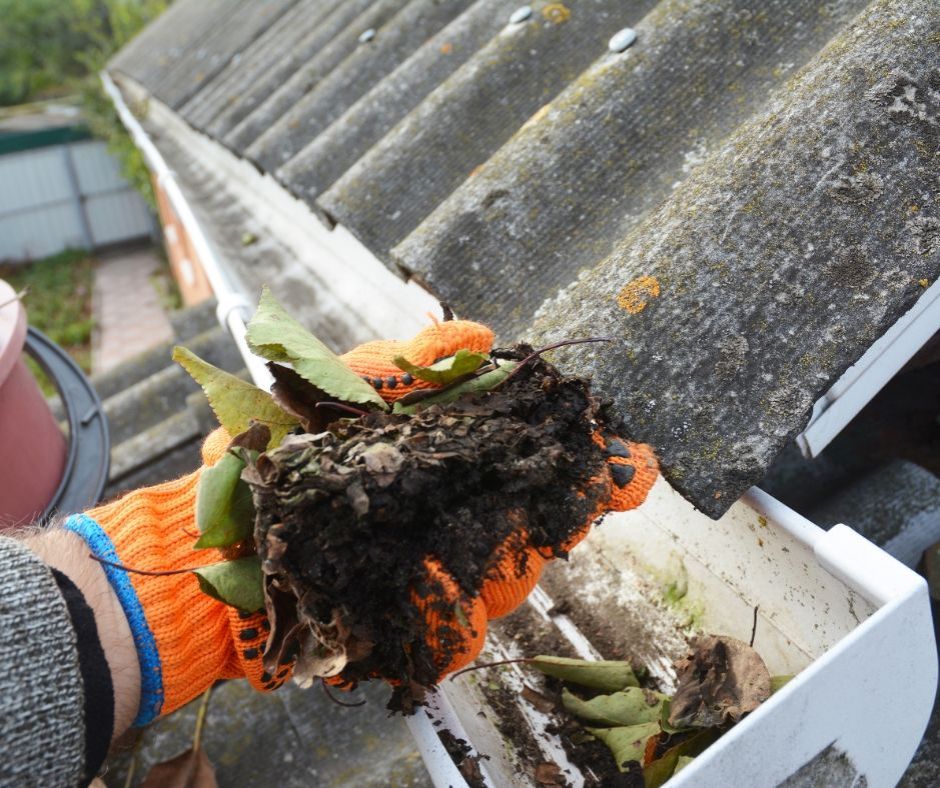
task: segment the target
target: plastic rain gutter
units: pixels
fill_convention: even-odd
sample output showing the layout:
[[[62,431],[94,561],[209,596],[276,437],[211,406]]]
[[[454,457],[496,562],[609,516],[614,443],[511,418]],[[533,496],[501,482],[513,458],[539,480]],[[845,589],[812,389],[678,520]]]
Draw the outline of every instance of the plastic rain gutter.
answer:
[[[102,71],[100,77],[105,91],[111,99],[120,119],[137,147],[143,154],[158,184],[162,188],[179,220],[185,229],[217,300],[216,315],[220,324],[228,330],[236,344],[254,383],[265,390],[269,390],[273,380],[263,361],[251,352],[246,342],[247,317],[250,313],[251,304],[220,262],[213,245],[206,235],[185,197],[172,170],[126,103],[120,91],[107,72]]]
[[[930,338],[940,330],[940,281],[937,281],[924,292],[914,306],[865,352],[860,359],[837,380],[826,394],[815,403],[811,417],[806,427],[796,440],[804,456],[808,458],[816,457]]]

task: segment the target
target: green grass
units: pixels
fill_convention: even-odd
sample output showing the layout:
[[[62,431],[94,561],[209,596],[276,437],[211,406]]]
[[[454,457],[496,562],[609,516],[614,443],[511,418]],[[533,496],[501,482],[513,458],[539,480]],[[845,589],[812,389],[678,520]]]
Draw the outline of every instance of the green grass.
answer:
[[[46,334],[55,342],[64,348],[86,372],[91,372],[91,340],[94,324],[92,312],[92,289],[95,262],[85,251],[69,250],[30,264],[0,266],[0,279],[4,279],[17,291],[29,288],[23,300],[27,312],[29,324]],[[31,367],[46,395],[55,393],[55,389],[32,362]]]

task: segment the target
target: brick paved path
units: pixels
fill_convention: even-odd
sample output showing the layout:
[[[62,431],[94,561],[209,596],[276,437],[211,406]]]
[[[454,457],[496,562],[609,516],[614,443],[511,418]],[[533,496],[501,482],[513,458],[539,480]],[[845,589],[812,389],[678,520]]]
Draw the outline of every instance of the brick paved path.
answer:
[[[117,252],[102,256],[95,274],[94,295],[94,308],[96,327],[92,350],[92,367],[95,374],[107,371],[118,364],[172,338],[172,327],[161,305],[156,291],[150,280],[150,275],[162,265],[155,252],[148,248]]]

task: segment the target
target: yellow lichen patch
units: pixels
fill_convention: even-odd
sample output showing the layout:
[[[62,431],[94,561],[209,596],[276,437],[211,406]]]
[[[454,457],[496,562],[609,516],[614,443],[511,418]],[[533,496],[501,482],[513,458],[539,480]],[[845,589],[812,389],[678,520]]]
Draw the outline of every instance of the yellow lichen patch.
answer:
[[[660,283],[654,276],[641,276],[624,286],[618,294],[616,299],[619,306],[630,314],[637,314],[644,310],[650,299],[660,296]]]
[[[921,278],[923,279],[919,279],[917,283],[921,288],[926,289],[928,288],[930,283],[928,279],[926,278]]]
[[[446,55],[450,55],[453,51],[453,44],[448,42],[444,43],[440,46],[440,53]]]
[[[571,11],[562,3],[551,3],[542,8],[542,16],[554,24],[560,24],[565,22],[571,17]]]

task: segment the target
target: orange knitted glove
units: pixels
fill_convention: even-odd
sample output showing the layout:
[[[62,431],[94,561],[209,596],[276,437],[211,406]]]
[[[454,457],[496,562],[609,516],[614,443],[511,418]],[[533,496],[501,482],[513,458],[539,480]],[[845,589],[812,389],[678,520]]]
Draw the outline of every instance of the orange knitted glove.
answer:
[[[125,612],[137,647],[141,671],[141,701],[135,725],[141,726],[184,705],[220,679],[247,678],[256,689],[269,690],[280,686],[290,673],[290,664],[282,665],[274,676],[265,673],[261,658],[269,627],[263,613],[248,614],[223,604],[202,593],[192,573],[147,575],[104,564],[105,570]],[[224,559],[218,549],[193,550],[193,544],[198,535],[193,512],[201,469],[179,479],[132,492],[117,501],[67,519],[64,527],[81,535],[97,558],[137,570],[156,573],[210,564]],[[201,456],[208,467],[222,457],[231,438],[221,427],[205,440]]]
[[[526,530],[526,512],[520,509],[514,512],[520,526],[493,552],[479,595],[474,597],[462,591],[452,576],[434,558],[426,561],[430,585],[436,593],[423,599],[416,597],[415,602],[424,615],[432,635],[428,643],[439,657],[436,665],[440,678],[465,666],[476,658],[483,646],[488,620],[504,616],[516,609],[525,599],[537,583],[547,561],[569,552],[586,537],[593,523],[608,512],[630,510],[641,505],[658,477],[658,465],[650,446],[623,440],[611,433],[596,432],[594,442],[605,451],[607,462],[604,473],[589,483],[605,487],[599,507],[568,540],[555,548],[532,546]],[[451,612],[459,603],[466,623],[457,621]]]

